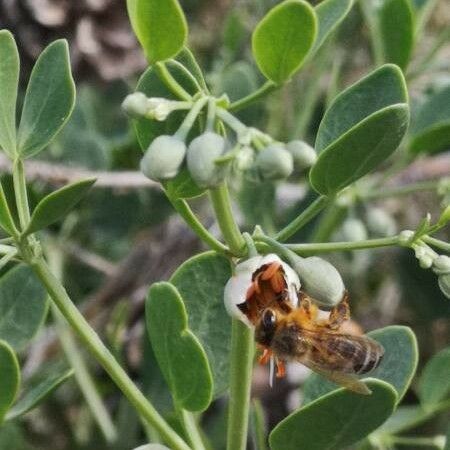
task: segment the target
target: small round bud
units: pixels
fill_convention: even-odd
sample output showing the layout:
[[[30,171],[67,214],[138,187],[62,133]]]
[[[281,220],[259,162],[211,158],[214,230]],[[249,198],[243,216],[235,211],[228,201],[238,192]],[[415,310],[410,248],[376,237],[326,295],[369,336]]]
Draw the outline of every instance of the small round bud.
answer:
[[[354,218],[347,218],[344,222],[341,228],[341,232],[345,241],[355,242],[367,239],[367,232],[366,228],[364,224],[361,220]]]
[[[302,285],[302,289],[322,306],[330,308],[334,306],[342,300],[345,292],[345,287],[341,276],[335,267],[327,261],[321,258],[315,256],[306,258],[296,257],[292,256],[291,261],[292,266],[299,276]]]
[[[310,145],[303,141],[299,140],[293,140],[286,144],[286,148],[291,154],[293,158],[294,163],[294,167],[299,170],[307,169],[313,166],[317,160],[317,155],[314,149]]]
[[[450,274],[443,274],[445,275],[440,275],[438,278],[438,284],[440,289],[445,296],[449,299],[450,299]]]
[[[225,178],[227,169],[227,165],[219,165],[214,162],[226,152],[226,140],[218,134],[211,132],[206,132],[192,140],[187,150],[187,167],[192,177],[198,186],[204,188],[210,188],[218,186]]]
[[[424,255],[419,258],[419,264],[422,269],[428,269],[432,267],[433,263],[433,259],[431,256],[427,255]]]
[[[127,114],[134,117],[140,117],[145,116],[148,110],[148,99],[145,94],[140,92],[136,92],[129,95],[123,100],[122,107]]]
[[[293,170],[293,157],[281,144],[271,144],[260,151],[256,158],[256,165],[260,175],[263,180],[281,180],[289,177]]]
[[[434,259],[433,264],[433,271],[437,274],[439,275],[450,274],[450,257],[449,257],[445,255],[439,255],[438,257]]]
[[[400,232],[399,237],[399,244],[405,246],[409,246],[411,238],[414,236],[414,232],[411,230],[404,230]]]
[[[186,146],[184,142],[172,136],[162,135],[153,140],[141,161],[141,170],[145,176],[156,181],[160,181],[170,179],[176,176],[183,162],[186,152]]]
[[[387,237],[395,235],[397,231],[397,225],[395,221],[390,214],[380,208],[370,208],[366,216],[367,226],[369,230],[374,236]]]

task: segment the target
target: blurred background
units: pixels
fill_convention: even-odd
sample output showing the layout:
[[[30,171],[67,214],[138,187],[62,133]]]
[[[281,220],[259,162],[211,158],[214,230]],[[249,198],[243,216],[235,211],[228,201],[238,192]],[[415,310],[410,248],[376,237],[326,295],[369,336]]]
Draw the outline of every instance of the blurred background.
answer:
[[[177,217],[158,186],[138,173],[141,154],[131,124],[119,106],[126,95],[132,91],[147,65],[130,28],[124,0],[0,0],[0,27],[10,29],[16,37],[22,60],[22,96],[32,65],[43,48],[54,39],[65,38],[69,41],[74,77],[77,84],[77,105],[70,122],[39,160],[28,161],[27,173],[34,202],[61,185],[91,173],[100,180],[79,207],[49,233],[48,241],[64,269],[64,281],[73,299],[131,373],[144,387],[159,408],[170,416],[171,404],[144,334],[143,301],[149,283],[168,278],[180,263],[203,249],[202,244]],[[420,346],[419,372],[429,357],[450,344],[450,302],[442,295],[432,272],[421,269],[411,252],[395,248],[328,255],[342,272],[352,300],[354,321],[366,331],[392,324],[406,324],[414,329]],[[368,26],[359,3],[355,5],[338,32],[294,81],[265,101],[239,113],[240,119],[281,139],[301,138],[312,144],[320,119],[335,94],[374,68]],[[247,94],[264,82],[251,57],[250,40],[253,27],[276,0],[182,0],[190,29],[189,45],[199,60],[214,94],[225,92],[234,100]],[[0,444],[0,450],[52,449],[57,450],[130,449],[142,442],[143,434],[138,418],[103,372],[88,356],[85,360],[120,431],[118,441],[107,445],[73,378],[63,386],[18,426],[0,432],[13,434],[20,447]],[[297,242],[360,239],[390,235],[404,229],[415,229],[428,211],[436,219],[443,204],[449,204],[449,191],[444,189],[385,199],[375,199],[366,204],[339,205],[326,212],[292,240]],[[407,75],[413,115],[429,97],[450,85],[450,6],[448,1],[413,0],[417,11],[428,9],[423,31],[418,36]],[[259,222],[269,231],[288,221],[312,198],[302,173],[289,183],[274,187],[243,181],[234,186],[236,215],[244,228],[250,230]],[[257,367],[254,377],[254,397],[268,430],[302,401],[301,385],[308,373],[299,366],[289,368],[289,376],[269,389],[266,368]],[[450,175],[450,154],[446,146],[413,161],[411,165],[386,181],[387,187],[399,187],[409,183],[433,180]],[[51,320],[22,357],[26,377],[35,376],[44,365],[61,364],[64,360]],[[226,404],[219,398],[202,419],[207,434],[219,449],[224,448]],[[413,429],[414,434],[434,434],[450,416],[444,414]],[[201,197],[192,206],[216,235],[211,212]],[[7,160],[0,154],[0,170],[5,188],[12,187]],[[418,401],[411,389],[403,403],[414,404]],[[448,243],[450,235],[448,227],[438,236]],[[332,218],[333,226],[327,228],[324,214]],[[431,60],[427,58],[439,41]]]

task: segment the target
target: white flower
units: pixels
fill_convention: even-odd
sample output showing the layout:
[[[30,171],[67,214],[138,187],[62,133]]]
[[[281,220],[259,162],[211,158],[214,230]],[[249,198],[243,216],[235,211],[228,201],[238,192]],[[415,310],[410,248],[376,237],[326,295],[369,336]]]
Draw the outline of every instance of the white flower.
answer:
[[[246,260],[238,264],[235,269],[235,274],[230,278],[225,287],[224,294],[224,301],[227,312],[233,317],[240,320],[250,327],[254,326],[246,315],[240,308],[246,304],[247,299],[247,295],[253,283],[252,277],[254,273],[263,266],[273,263],[279,263],[281,267],[284,280],[286,284],[288,298],[293,307],[297,307],[298,302],[298,298],[297,294],[300,288],[300,281],[295,271],[275,254],[269,254],[264,256],[259,255]]]

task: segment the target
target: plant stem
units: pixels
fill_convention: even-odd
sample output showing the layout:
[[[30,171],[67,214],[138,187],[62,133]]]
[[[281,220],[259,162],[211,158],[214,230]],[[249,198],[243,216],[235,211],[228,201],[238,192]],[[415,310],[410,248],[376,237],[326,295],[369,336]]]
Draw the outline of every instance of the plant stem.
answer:
[[[182,87],[172,75],[163,62],[157,62],[154,66],[160,78],[164,83],[169,90],[178,97],[183,100],[190,101],[192,98],[190,94]]]
[[[424,242],[447,252],[450,252],[450,243],[445,242],[427,235],[423,235],[421,238]]]
[[[242,255],[245,244],[245,242],[235,221],[232,209],[227,185],[224,183],[218,187],[210,190],[210,197],[220,229],[221,229],[223,236],[229,247],[229,248],[233,255],[238,256]]]
[[[107,443],[114,443],[117,439],[117,432],[114,424],[100,396],[83,357],[65,320],[54,303],[52,302],[50,306],[55,322],[55,327],[66,358],[74,371],[74,375],[83,396],[92,413],[93,418],[97,423]],[[64,253],[55,246],[47,246],[47,253],[50,266],[57,279],[62,281],[64,268]]]
[[[318,221],[318,224],[314,228],[314,230],[310,238],[310,242],[321,242],[328,241],[333,233],[339,226],[345,218],[348,210],[348,206],[339,204],[338,202],[334,202],[334,204],[331,204],[322,215]]]
[[[268,81],[258,89],[252,93],[232,103],[229,108],[230,111],[238,111],[249,106],[267,95],[277,89],[281,87],[277,85],[271,81]]]
[[[308,253],[321,253],[339,251],[361,250],[364,249],[378,248],[399,245],[399,236],[386,237],[388,238],[371,239],[358,241],[338,242],[295,244],[286,244],[285,247],[294,252],[299,254]],[[269,244],[271,243],[262,238],[259,240]]]
[[[103,343],[97,334],[90,326],[68,296],[67,292],[52,273],[43,259],[39,258],[31,261],[30,264],[36,274],[46,288],[50,296],[62,314],[84,344],[108,373],[112,379],[142,417],[158,431],[171,448],[175,450],[190,450],[189,446],[184,442],[159,414],[153,406],[136,386]]]
[[[217,116],[226,123],[229,127],[235,131],[237,135],[243,134],[248,131],[248,127],[246,126],[234,116],[230,113],[224,109],[219,107],[218,109],[217,107]]]
[[[200,239],[204,242],[212,249],[220,253],[229,255],[230,251],[227,246],[226,246],[219,241],[213,236],[209,232],[202,224],[191,209],[189,205],[186,200],[182,199],[172,199],[168,197],[175,210],[176,210],[188,225],[197,235]]]
[[[179,416],[188,437],[191,446],[193,450],[206,450],[198,426],[197,421],[193,413],[188,411],[182,408],[179,412]]]
[[[397,445],[418,446],[432,447],[437,448],[442,448],[436,437],[422,437],[410,436],[412,437],[404,436],[390,436],[389,439],[390,442]]]
[[[329,197],[324,196],[320,196],[315,200],[296,218],[284,228],[280,231],[279,231],[275,237],[277,241],[283,242],[285,241],[299,230],[316,216],[331,200]]]
[[[442,183],[442,179],[438,180],[434,180],[412,183],[402,186],[390,188],[385,188],[378,190],[369,191],[365,193],[358,194],[358,198],[359,197],[364,200],[371,200],[387,198],[411,194],[422,191],[433,190],[437,190]]]
[[[232,325],[231,350],[230,373],[230,392],[227,435],[227,450],[245,450],[247,445],[248,422],[250,402],[250,398],[251,380],[254,350],[253,337],[253,331],[241,322],[233,318]]]
[[[26,180],[24,172],[24,165],[22,159],[17,159],[14,161],[13,174],[13,182],[17,208],[21,229],[25,230],[30,220],[30,211],[28,202],[28,198],[26,188]]]

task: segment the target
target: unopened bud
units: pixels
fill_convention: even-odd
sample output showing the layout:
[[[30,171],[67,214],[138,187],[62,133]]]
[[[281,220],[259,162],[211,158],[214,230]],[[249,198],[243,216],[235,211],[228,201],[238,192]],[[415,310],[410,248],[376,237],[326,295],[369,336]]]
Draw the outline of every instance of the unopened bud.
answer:
[[[438,277],[438,281],[439,287],[442,293],[449,299],[450,299],[450,274],[443,274],[445,275],[441,275]]]
[[[293,157],[281,144],[271,144],[260,151],[256,158],[256,166],[260,176],[264,180],[282,180],[290,176],[293,170]]]
[[[224,180],[227,170],[227,165],[219,165],[214,162],[226,152],[226,142],[224,138],[216,133],[210,132],[206,132],[191,141],[187,151],[187,163],[188,169],[192,177],[198,186],[204,188],[210,188],[218,186]]]
[[[307,169],[313,166],[317,160],[317,155],[314,149],[310,145],[303,141],[299,140],[293,140],[286,144],[286,148],[291,154],[293,158],[294,163],[294,167],[299,170]]]
[[[136,92],[127,96],[122,103],[122,107],[127,114],[134,117],[140,117],[145,116],[148,110],[148,99],[145,94],[140,92]]]
[[[445,255],[440,255],[434,259],[433,264],[433,271],[438,275],[450,274],[450,257],[449,257]]]
[[[182,164],[186,153],[186,146],[184,142],[172,136],[162,135],[153,140],[141,161],[141,171],[149,178],[155,181],[161,181],[173,178],[177,175]]]
[[[423,254],[419,259],[419,264],[422,269],[428,269],[432,267],[433,263],[433,258],[430,256],[426,254]]]
[[[384,210],[380,208],[370,208],[367,214],[366,219],[368,228],[371,233],[375,236],[383,237],[387,237],[395,235],[397,231],[397,226],[395,221],[390,214],[389,214]]]
[[[335,267],[327,261],[319,257],[314,256],[306,258],[296,257],[292,256],[290,259],[291,265],[299,276],[302,287],[302,289],[322,306],[330,308],[339,303],[343,298],[345,291],[345,287],[341,276]]]
[[[355,242],[367,239],[367,232],[366,228],[364,224],[361,220],[354,218],[350,218],[345,220],[341,228],[341,230],[344,240],[348,241]]]

